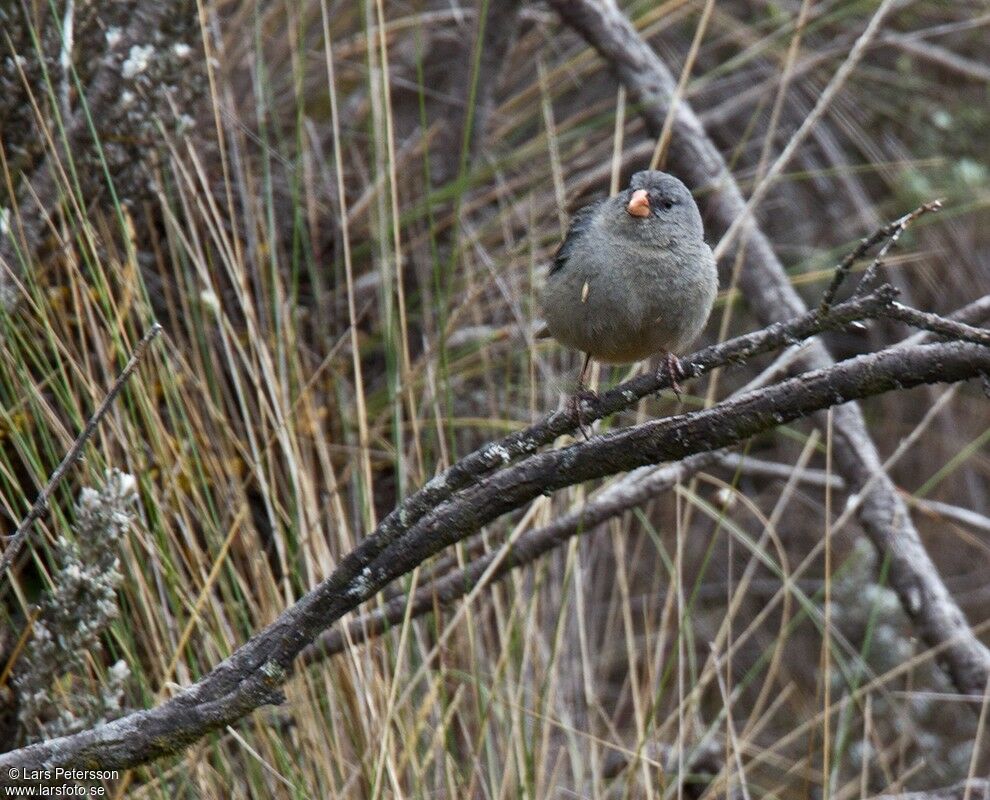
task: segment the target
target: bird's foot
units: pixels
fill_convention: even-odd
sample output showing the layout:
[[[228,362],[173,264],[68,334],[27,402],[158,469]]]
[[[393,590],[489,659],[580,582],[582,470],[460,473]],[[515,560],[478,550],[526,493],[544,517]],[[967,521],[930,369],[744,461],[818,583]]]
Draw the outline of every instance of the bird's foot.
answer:
[[[669,379],[671,388],[679,402],[682,398],[683,388],[678,381],[688,376],[680,360],[675,354],[668,352],[657,371],[657,378],[662,379],[665,373]]]
[[[583,414],[583,405],[584,401],[594,401],[598,400],[598,393],[590,389],[579,388],[571,397],[568,402],[568,410],[570,414],[576,418],[578,428],[586,440],[590,440],[590,427],[585,424]]]

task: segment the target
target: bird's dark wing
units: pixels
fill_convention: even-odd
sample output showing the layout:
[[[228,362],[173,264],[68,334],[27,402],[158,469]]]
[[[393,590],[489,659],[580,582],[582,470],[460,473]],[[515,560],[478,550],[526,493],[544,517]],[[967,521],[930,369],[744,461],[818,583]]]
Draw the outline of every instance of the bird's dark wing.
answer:
[[[578,210],[572,218],[567,232],[555,255],[554,261],[549,271],[550,276],[564,268],[569,256],[589,226],[594,215],[605,200],[598,200]]]

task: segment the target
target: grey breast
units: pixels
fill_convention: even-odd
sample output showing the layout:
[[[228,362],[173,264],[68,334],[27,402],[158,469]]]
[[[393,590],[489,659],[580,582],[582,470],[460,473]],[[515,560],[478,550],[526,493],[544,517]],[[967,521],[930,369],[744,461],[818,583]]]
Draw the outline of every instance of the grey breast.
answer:
[[[607,213],[624,214],[614,197],[577,214],[546,280],[542,301],[550,333],[562,343],[609,362],[628,362],[642,359],[660,351],[680,352],[697,336],[706,321],[717,290],[717,277],[711,251],[700,238],[685,235],[644,239],[623,235],[616,225],[607,225]]]

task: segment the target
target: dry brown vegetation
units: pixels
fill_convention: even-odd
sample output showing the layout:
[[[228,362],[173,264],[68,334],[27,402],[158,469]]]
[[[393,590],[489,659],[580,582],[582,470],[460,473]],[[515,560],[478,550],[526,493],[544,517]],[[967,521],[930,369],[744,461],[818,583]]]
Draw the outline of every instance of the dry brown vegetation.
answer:
[[[152,709],[201,678],[320,582],[403,501],[465,455],[564,406],[579,357],[537,338],[539,279],[573,211],[659,156],[695,189],[713,247],[726,234],[726,183],[701,182],[681,125],[634,90],[619,61],[590,48],[559,3],[271,2],[212,1],[0,5],[0,256],[7,268],[0,345],[0,497],[12,533],[152,320],[165,327],[3,579],[3,750],[24,747],[44,724],[24,724],[17,672],[41,607],[56,595],[77,494],[114,467],[137,478],[137,517],[120,550],[119,611],[97,647],[48,687],[53,700],[33,705],[82,713],[127,663],[126,707]],[[859,797],[947,787],[987,775],[986,694],[963,687],[890,586],[892,553],[853,509],[833,417],[799,415],[727,452],[660,467],[623,513],[586,527],[579,511],[634,489],[627,474],[582,481],[526,503],[392,584],[331,630],[330,656],[310,650],[283,687],[286,702],[224,719],[215,732],[107,784],[134,797]],[[876,228],[938,197],[944,209],[914,219],[880,269],[908,306],[947,314],[990,293],[987,13],[981,2],[622,3],[622,9],[683,90],[677,108],[693,110],[745,198],[756,196],[755,220],[801,298],[816,307],[840,259]],[[979,381],[894,391],[859,404],[909,520],[980,642],[990,641],[989,404]],[[775,315],[792,316],[734,241],[722,246],[722,293],[700,348],[761,328]],[[781,356],[777,349],[691,382],[682,404],[665,390],[595,424],[600,435],[731,397]],[[570,521],[579,535],[503,576],[408,605],[402,598],[534,532]],[[890,317],[819,336],[837,361],[884,349],[910,333]],[[386,633],[363,642],[369,614],[398,609]],[[595,369],[602,390],[641,370]],[[840,300],[871,260],[857,260]],[[564,423],[548,450],[572,443]],[[956,792],[979,798],[985,784]]]

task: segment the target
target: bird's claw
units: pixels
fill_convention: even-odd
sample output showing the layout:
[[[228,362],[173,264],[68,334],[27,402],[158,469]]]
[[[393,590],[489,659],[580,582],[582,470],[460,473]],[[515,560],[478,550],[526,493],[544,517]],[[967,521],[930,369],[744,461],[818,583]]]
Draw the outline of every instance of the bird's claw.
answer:
[[[683,389],[678,381],[688,376],[679,358],[674,353],[667,353],[660,367],[657,372],[657,378],[662,380],[665,372],[670,382],[670,387],[679,401],[681,401]]]
[[[583,401],[595,401],[599,398],[597,392],[583,388],[578,390],[571,397],[568,403],[568,410],[570,414],[576,418],[578,428],[586,441],[590,439],[590,427],[585,425],[583,415]]]

